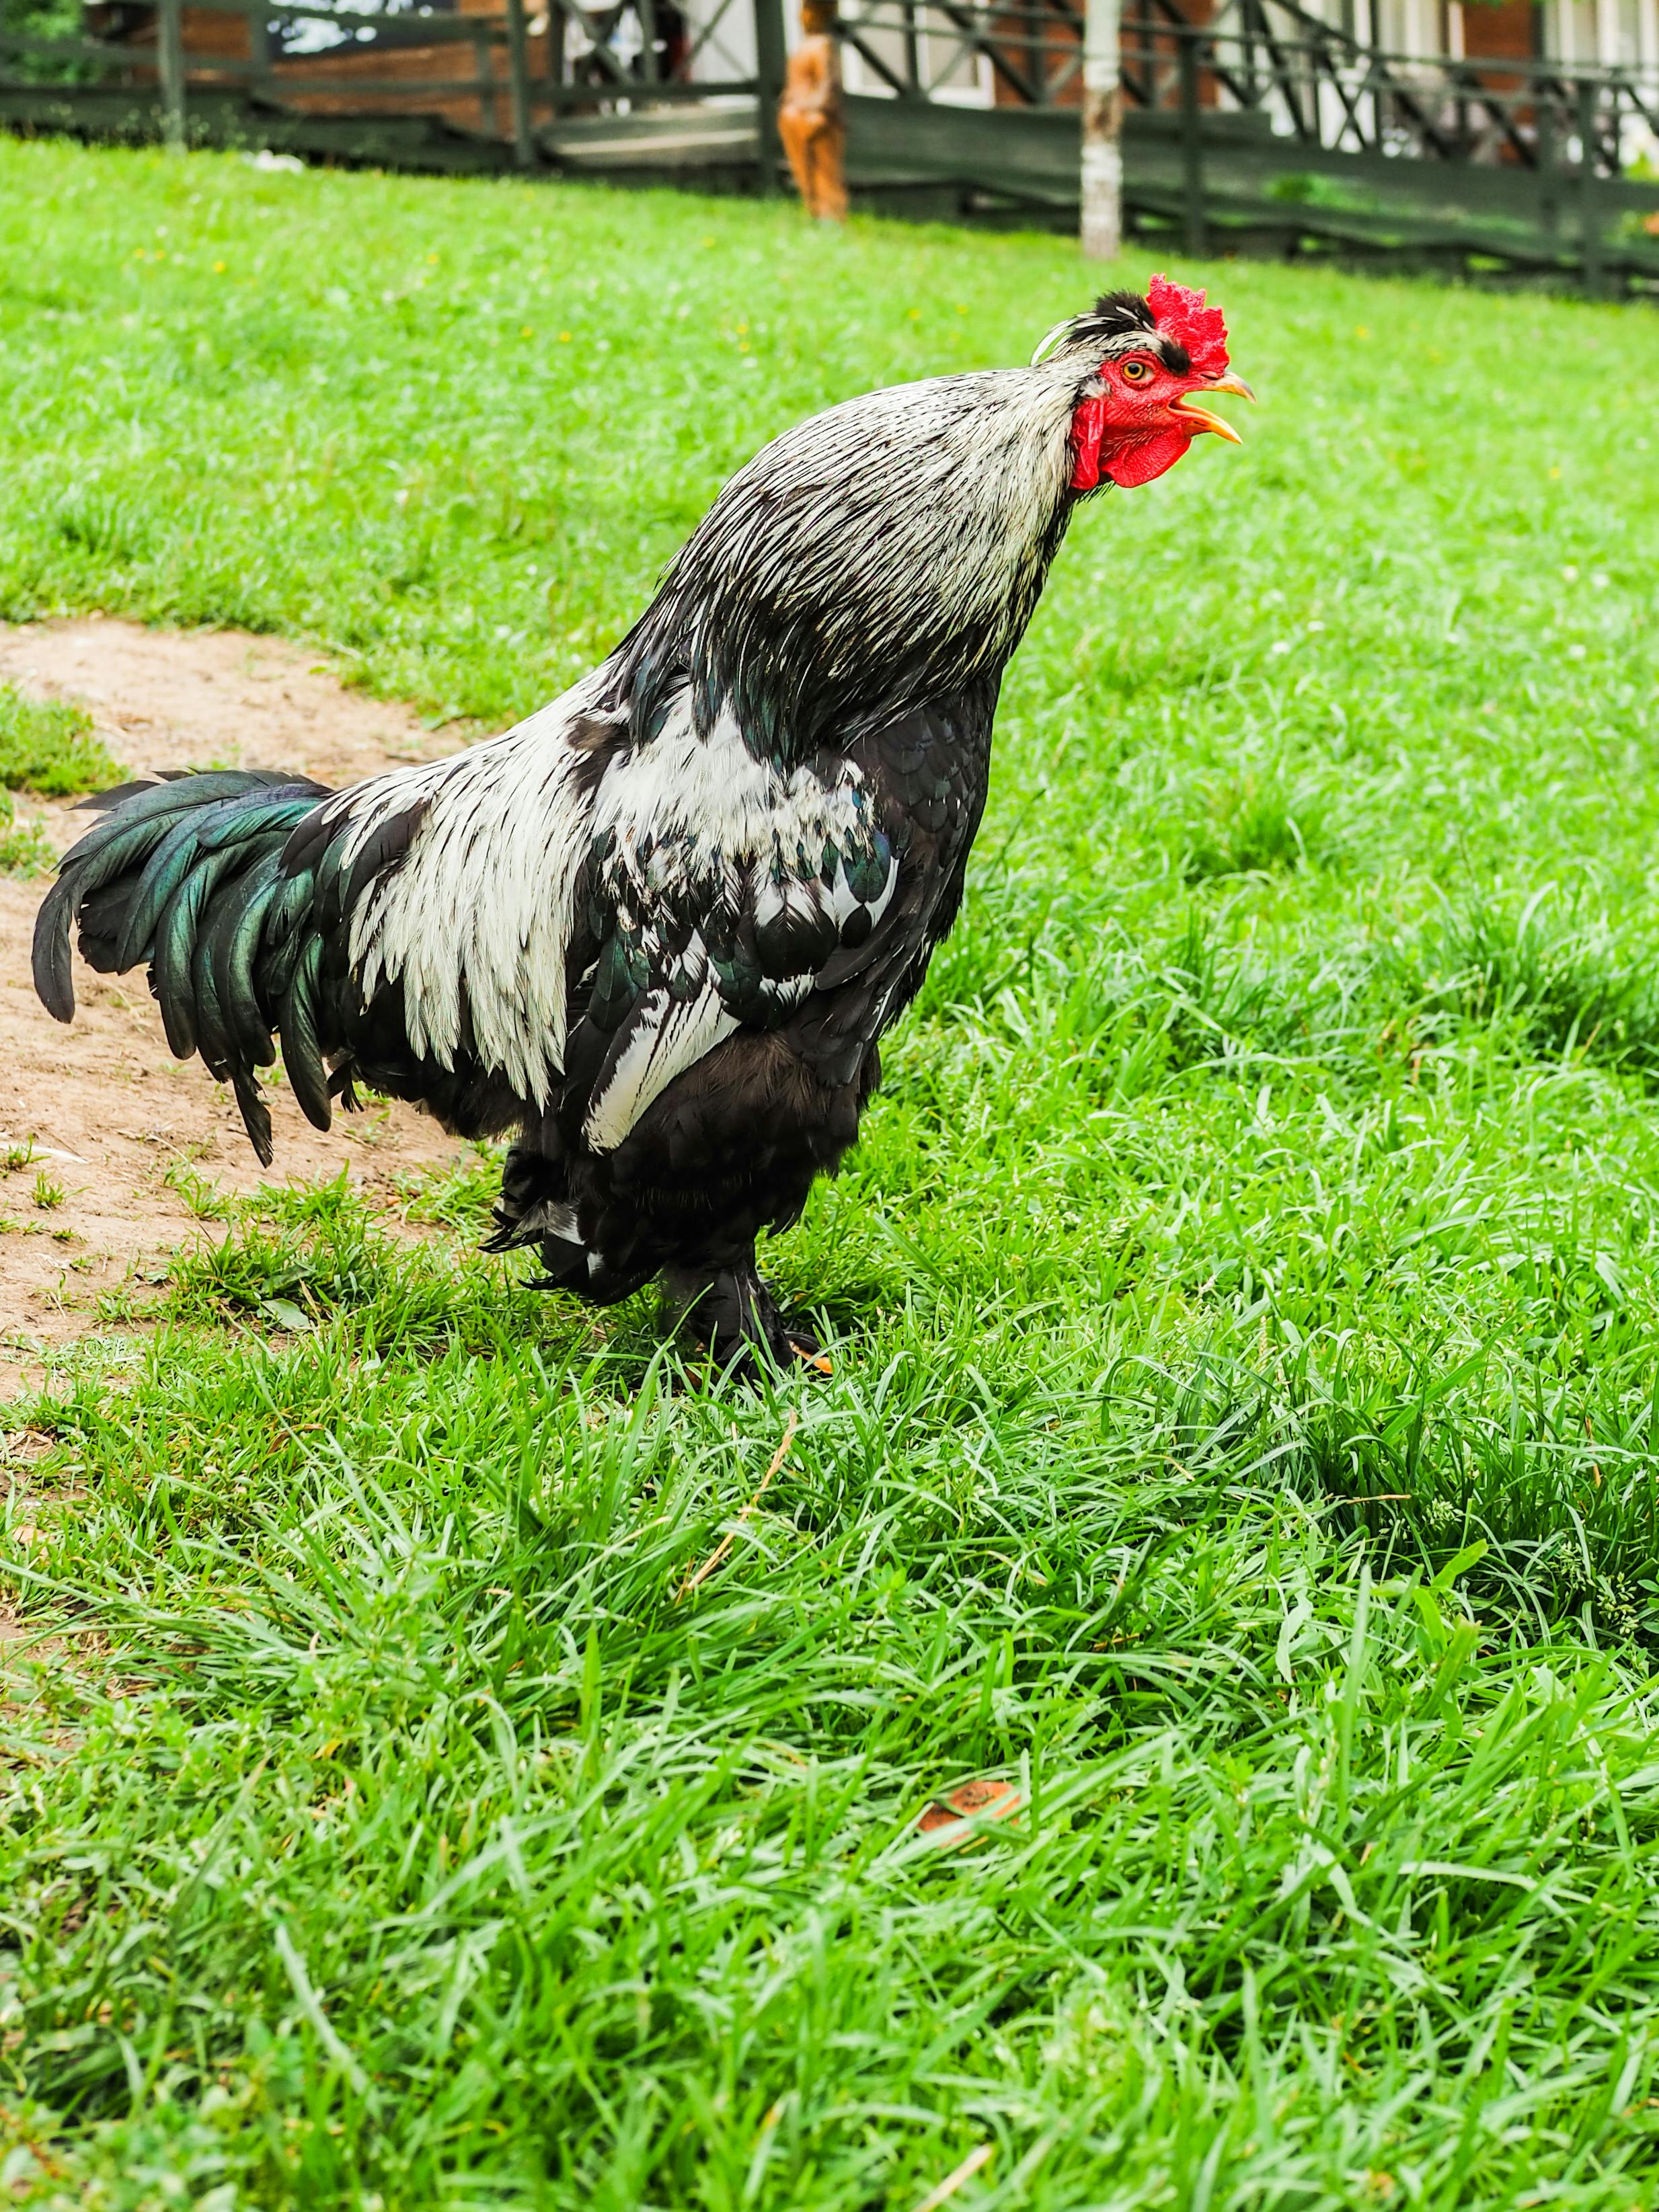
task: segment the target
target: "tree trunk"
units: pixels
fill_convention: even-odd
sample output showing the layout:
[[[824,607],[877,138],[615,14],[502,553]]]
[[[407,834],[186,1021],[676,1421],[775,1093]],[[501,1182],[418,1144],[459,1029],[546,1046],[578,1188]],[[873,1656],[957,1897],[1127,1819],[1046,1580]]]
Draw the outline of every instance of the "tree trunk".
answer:
[[[1120,0],[1087,0],[1083,68],[1080,244],[1085,259],[1115,260],[1121,250],[1122,194]]]

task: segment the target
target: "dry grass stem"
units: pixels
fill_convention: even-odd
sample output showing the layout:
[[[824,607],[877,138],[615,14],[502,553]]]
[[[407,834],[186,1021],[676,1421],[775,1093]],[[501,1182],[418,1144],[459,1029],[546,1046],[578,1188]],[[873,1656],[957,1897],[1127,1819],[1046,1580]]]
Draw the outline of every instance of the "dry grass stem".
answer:
[[[781,1440],[757,1492],[740,1513],[737,1525],[730,1530],[708,1559],[682,1583],[678,1601],[683,1601],[714,1571],[730,1553],[738,1528],[754,1511],[783,1465],[798,1426],[798,1415],[792,1410]]]

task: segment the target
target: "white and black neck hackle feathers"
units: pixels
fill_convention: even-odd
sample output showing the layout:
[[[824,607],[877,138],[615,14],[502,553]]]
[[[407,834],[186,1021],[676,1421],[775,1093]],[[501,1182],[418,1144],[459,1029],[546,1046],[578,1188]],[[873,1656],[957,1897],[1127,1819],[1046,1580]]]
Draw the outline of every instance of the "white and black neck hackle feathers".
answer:
[[[295,1097],[320,1127],[357,1085],[422,1102],[464,1135],[511,1131],[496,1244],[539,1244],[550,1283],[603,1303],[664,1274],[676,1304],[723,1353],[799,1349],[755,1271],[756,1236],[797,1216],[815,1176],[840,1160],[879,1075],[878,1038],[914,994],[956,910],[986,792],[993,717],[1002,672],[1026,627],[1079,496],[1075,422],[1125,348],[1179,348],[1146,301],[1116,294],[1057,331],[1030,368],[946,377],[853,398],[776,438],[727,483],[629,634],[591,676],[506,734],[452,758],[393,771],[336,794],[295,776],[225,770],[112,793],[101,820],[68,855],[36,927],[36,986],[59,1019],[74,1012],[70,933],[100,971],[147,965],[172,1047],[234,1084],[252,1143],[269,1161],[272,1135],[257,1074],[280,1052]]]
[[[872,392],[831,409],[775,441],[734,477],[670,568],[655,600],[617,653],[615,665],[635,734],[644,738],[688,683],[696,729],[707,737],[727,706],[755,751],[781,763],[805,758],[867,713],[903,708],[969,681],[997,678],[1028,623],[1069,516],[1067,440],[1076,379],[1058,368],[962,374]]]

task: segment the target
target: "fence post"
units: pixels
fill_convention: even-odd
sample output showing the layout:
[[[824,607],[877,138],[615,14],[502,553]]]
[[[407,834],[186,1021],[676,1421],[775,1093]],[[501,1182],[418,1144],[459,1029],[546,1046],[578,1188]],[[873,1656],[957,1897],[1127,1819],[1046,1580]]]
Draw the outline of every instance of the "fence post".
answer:
[[[778,191],[778,174],[782,151],[776,112],[785,82],[787,50],[781,0],[752,0],[757,64],[758,191],[764,196]]]
[[[1580,78],[1577,88],[1577,117],[1580,142],[1579,197],[1579,224],[1583,287],[1589,297],[1599,297],[1603,289],[1602,246],[1595,172],[1595,153],[1597,109],[1596,86],[1590,78]]]
[[[1080,249],[1085,259],[1115,260],[1121,249],[1122,211],[1121,0],[1086,0],[1084,40],[1080,189]]]
[[[252,7],[245,18],[247,25],[249,70],[246,88],[250,95],[268,92],[270,64],[270,24],[263,5]]]
[[[507,0],[508,55],[512,115],[516,165],[521,169],[531,170],[536,166],[536,151],[532,128],[526,27],[523,0]]]
[[[1199,258],[1207,252],[1204,197],[1205,189],[1199,95],[1199,30],[1184,27],[1177,33],[1181,100],[1185,241],[1187,253]]]
[[[567,26],[564,9],[560,0],[547,0],[547,75],[552,122],[556,127],[562,111],[558,103],[558,92],[563,82],[565,61]]]
[[[1541,231],[1552,237],[1557,233],[1559,211],[1559,152],[1554,103],[1541,84],[1534,86],[1534,126],[1539,188],[1539,220]]]
[[[157,57],[163,141],[169,152],[182,153],[186,145],[185,70],[183,46],[181,0],[160,0],[157,15]]]
[[[474,51],[474,69],[478,110],[478,122],[481,131],[493,137],[497,124],[495,76],[490,50],[491,39],[490,27],[485,18],[471,18],[474,26],[470,33]]]

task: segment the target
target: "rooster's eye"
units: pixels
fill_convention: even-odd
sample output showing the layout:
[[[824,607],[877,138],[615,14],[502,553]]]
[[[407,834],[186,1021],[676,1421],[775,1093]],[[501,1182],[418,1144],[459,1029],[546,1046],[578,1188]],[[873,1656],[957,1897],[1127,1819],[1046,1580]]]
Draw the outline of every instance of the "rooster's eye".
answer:
[[[1143,360],[1134,359],[1122,363],[1121,373],[1124,380],[1133,385],[1143,384],[1151,379],[1154,373],[1151,364]]]

